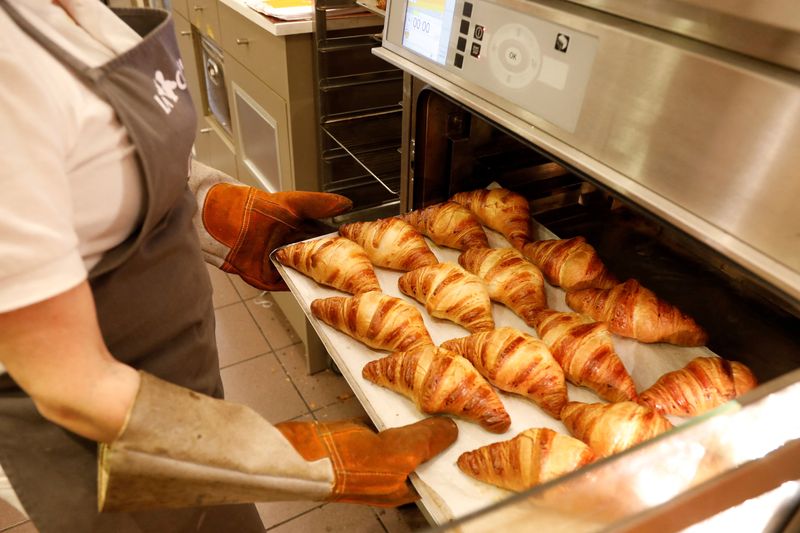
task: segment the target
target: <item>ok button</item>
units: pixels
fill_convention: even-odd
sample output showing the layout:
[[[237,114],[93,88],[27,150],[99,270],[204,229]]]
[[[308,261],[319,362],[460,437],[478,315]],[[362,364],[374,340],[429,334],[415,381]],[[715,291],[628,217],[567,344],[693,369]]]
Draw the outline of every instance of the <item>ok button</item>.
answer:
[[[515,67],[521,64],[522,60],[522,52],[518,47],[514,46],[510,46],[506,48],[504,56],[506,63],[511,67]]]

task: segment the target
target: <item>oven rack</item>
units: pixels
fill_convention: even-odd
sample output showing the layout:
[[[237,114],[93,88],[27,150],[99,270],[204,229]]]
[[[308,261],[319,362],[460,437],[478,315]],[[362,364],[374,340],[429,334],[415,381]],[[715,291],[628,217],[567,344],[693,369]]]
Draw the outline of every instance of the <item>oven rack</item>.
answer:
[[[320,149],[319,164],[322,190],[345,195],[353,201],[355,213],[380,207],[389,216],[399,213],[401,124],[402,112],[402,71],[373,55],[371,50],[381,42],[374,36],[382,32],[382,18],[370,14],[378,22],[370,26],[348,26],[338,16],[334,23],[332,14],[344,8],[363,9],[352,0],[317,0],[315,4],[315,65],[317,74],[318,138]]]

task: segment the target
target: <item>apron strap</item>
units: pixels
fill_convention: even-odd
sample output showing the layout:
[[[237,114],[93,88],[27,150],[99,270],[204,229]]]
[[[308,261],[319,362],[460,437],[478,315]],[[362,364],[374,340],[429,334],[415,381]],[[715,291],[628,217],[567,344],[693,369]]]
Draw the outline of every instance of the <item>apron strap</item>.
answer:
[[[31,23],[5,0],[0,0],[0,6],[19,27],[46,50],[74,72],[77,75],[82,78],[94,81],[99,77],[100,73],[97,69],[93,69],[60,47]]]

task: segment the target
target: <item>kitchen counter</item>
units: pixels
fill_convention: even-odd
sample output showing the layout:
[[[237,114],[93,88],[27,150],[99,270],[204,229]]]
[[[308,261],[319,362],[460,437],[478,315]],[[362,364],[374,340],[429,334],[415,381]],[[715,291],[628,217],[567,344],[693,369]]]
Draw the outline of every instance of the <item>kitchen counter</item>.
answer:
[[[255,24],[276,36],[284,36],[308,33],[312,32],[312,20],[286,21],[266,16],[253,10],[240,0],[218,0],[223,4],[232,9]]]

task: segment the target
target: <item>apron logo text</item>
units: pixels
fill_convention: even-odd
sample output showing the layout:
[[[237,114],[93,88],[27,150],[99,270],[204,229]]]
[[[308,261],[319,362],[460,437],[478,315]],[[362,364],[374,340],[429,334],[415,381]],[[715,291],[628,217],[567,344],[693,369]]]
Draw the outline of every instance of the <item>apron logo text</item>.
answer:
[[[161,70],[155,71],[153,81],[156,91],[153,98],[159,105],[166,114],[170,114],[175,105],[179,101],[179,96],[176,92],[176,89],[182,90],[186,90],[187,86],[182,60],[178,59],[177,63],[178,69],[176,70],[174,80],[166,78]]]

